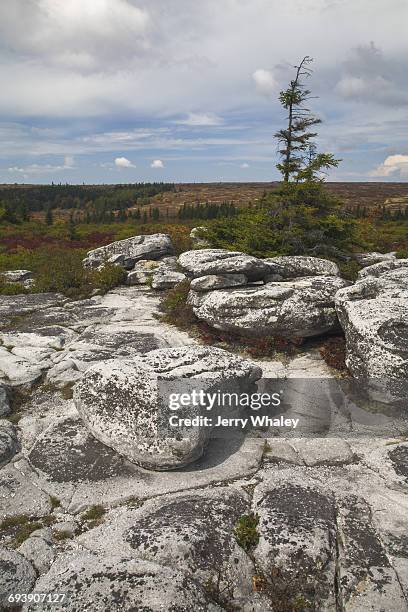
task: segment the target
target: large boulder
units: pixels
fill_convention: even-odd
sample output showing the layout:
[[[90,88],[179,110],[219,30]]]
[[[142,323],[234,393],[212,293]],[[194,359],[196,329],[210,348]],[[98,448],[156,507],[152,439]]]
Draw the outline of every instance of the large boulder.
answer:
[[[347,282],[335,276],[318,276],[291,281],[271,283],[263,286],[214,291],[206,294],[190,292],[189,300],[197,317],[216,329],[257,337],[269,336],[296,337],[309,337],[336,330],[338,326],[338,321],[334,306],[334,296],[339,289],[347,286]]]
[[[164,268],[163,269],[159,269],[153,274],[152,283],[151,285],[153,289],[158,290],[163,290],[172,288],[182,282],[186,279],[186,275],[181,272]]]
[[[359,279],[362,279],[370,277],[375,277],[377,278],[391,271],[396,270],[402,268],[408,268],[408,259],[392,259],[394,260],[383,261],[370,266],[360,270],[359,275]]]
[[[131,271],[127,274],[126,284],[131,286],[138,285],[144,285],[148,284],[151,280],[154,272],[160,266],[160,262],[156,261],[148,260],[143,260],[136,263]]]
[[[84,266],[95,268],[99,266],[115,256],[123,256],[123,261],[122,265],[127,269],[131,270],[135,263],[141,260],[156,260],[162,257],[173,254],[174,249],[169,235],[165,234],[147,235],[135,236],[130,238],[115,242],[88,252],[86,257],[83,261]]]
[[[262,261],[266,262],[269,268],[269,274],[266,280],[276,281],[275,280],[314,276],[340,276],[340,272],[338,267],[334,262],[324,259],[308,256],[277,256],[279,257],[268,258]]]
[[[81,612],[96,610],[100,612],[119,612],[127,610],[156,612],[165,611],[184,611],[193,610],[199,612],[221,612],[222,608],[212,603],[209,595],[192,579],[178,569],[163,566],[143,560],[126,558],[110,555],[102,557],[86,552],[62,555],[52,566],[49,572],[40,578],[36,586],[36,593],[66,593],[66,600],[63,604],[47,603],[41,604],[41,611],[66,609]],[[26,610],[38,610],[38,604],[26,607]]]
[[[209,241],[203,237],[208,231],[206,227],[200,226],[192,229],[190,233],[190,238],[192,243],[195,248],[200,249],[208,248],[211,246]]]
[[[209,275],[200,277],[192,280],[190,285],[192,290],[199,292],[206,292],[211,290],[242,286],[246,285],[248,281],[247,277],[243,274],[226,274],[222,275]]]
[[[180,255],[178,262],[185,272],[194,278],[210,275],[241,274],[245,274],[250,281],[256,281],[261,280],[265,277],[269,270],[268,265],[258,258],[235,251],[230,251],[223,249],[200,249],[186,252]]]
[[[261,369],[221,349],[191,346],[178,348],[157,350],[131,360],[115,360],[98,363],[90,368],[74,389],[74,400],[79,413],[88,429],[97,439],[132,461],[148,469],[159,470],[171,470],[187,465],[202,456],[210,435],[210,428],[201,426],[169,428],[169,416],[174,413],[169,412],[169,393],[183,393],[195,389],[226,389],[230,392],[251,388],[253,382],[261,377]],[[184,418],[194,418],[203,412],[202,406],[192,403],[176,413]]]
[[[402,267],[375,276],[369,275],[357,281],[355,285],[340,290],[336,296],[336,306],[340,322],[345,332],[347,347],[346,363],[353,376],[368,381],[372,389],[379,388],[379,399],[385,400],[388,394],[384,395],[384,388],[388,388],[390,398],[406,399],[408,375],[408,267]],[[377,266],[386,266],[385,262],[372,266],[378,271]]]

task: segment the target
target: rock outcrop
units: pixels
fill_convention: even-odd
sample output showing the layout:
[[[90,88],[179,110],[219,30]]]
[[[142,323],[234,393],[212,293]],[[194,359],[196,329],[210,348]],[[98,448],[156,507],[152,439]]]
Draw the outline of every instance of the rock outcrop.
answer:
[[[314,276],[340,276],[340,272],[337,264],[328,260],[315,257],[303,256],[280,256],[262,260],[268,264],[269,272],[265,282]]]
[[[290,338],[315,336],[337,329],[339,325],[334,305],[334,296],[339,289],[347,286],[347,282],[335,276],[318,276],[290,281],[271,283],[264,286],[212,291],[206,294],[191,293],[189,298],[196,316],[214,328],[256,337],[269,336],[281,336]]]
[[[36,580],[36,573],[31,563],[24,558],[19,552],[4,548],[0,548],[0,606],[5,610],[9,608],[14,609],[18,606],[9,601],[9,597],[17,594],[26,593],[31,593]]]
[[[206,227],[199,226],[192,229],[190,233],[190,238],[192,243],[195,248],[199,249],[210,248],[210,242],[203,237],[207,231]]]
[[[186,275],[179,271],[176,257],[165,257],[158,261],[151,261],[143,260],[136,263],[133,269],[128,273],[127,280],[127,285],[146,285],[150,284],[153,289],[160,290],[169,289],[186,279]]]
[[[408,365],[408,267],[403,267],[404,260],[395,260],[403,263],[399,269],[393,263],[383,262],[361,271],[367,273],[355,285],[340,290],[336,296],[336,307],[341,324],[345,333],[347,345],[347,366],[354,377],[367,381],[372,389],[378,388],[379,399],[394,398],[407,399]]]
[[[248,283],[247,277],[243,274],[226,274],[222,275],[209,275],[196,278],[192,280],[190,286],[193,291],[200,292],[205,292],[213,290],[233,287],[244,286]]]
[[[77,409],[87,427],[96,438],[132,461],[146,468],[156,470],[170,470],[189,464],[202,456],[211,431],[199,425],[193,427],[169,428],[169,393],[186,393],[195,380],[198,387],[208,390],[217,389],[237,392],[241,389],[250,389],[253,382],[261,376],[261,369],[220,349],[200,347],[184,347],[154,351],[131,361],[116,360],[99,363],[89,369],[74,391],[74,398]],[[193,418],[201,414],[203,408],[198,404],[191,404],[182,409],[182,418]]]
[[[178,259],[179,264],[185,273],[193,278],[196,278],[209,275],[244,274],[251,281],[263,280],[269,270],[268,265],[258,258],[239,252],[222,249],[203,249],[184,252]]]
[[[103,264],[114,256],[116,263],[120,263],[124,268],[129,270],[133,267],[135,263],[141,260],[156,260],[169,255],[173,255],[173,246],[169,235],[165,234],[155,234],[151,235],[146,235],[136,236],[119,241],[114,242],[106,246],[89,251],[83,262],[85,267],[95,268]],[[118,256],[121,259],[117,260]]]
[[[7,391],[6,387],[0,384],[0,417],[4,417],[9,415],[11,411],[11,409],[9,399],[9,395]]]
[[[7,464],[14,456],[18,450],[19,446],[18,441],[16,428],[13,424],[6,420],[0,419],[0,467]]]
[[[402,268],[408,268],[408,259],[394,259],[390,260],[384,261],[369,266],[359,271],[359,279],[363,279],[369,277],[375,277],[377,278],[388,272]]]
[[[396,257],[396,252],[390,252],[385,254],[377,252],[369,252],[365,253],[358,253],[354,254],[354,257],[361,267],[365,267],[370,266],[385,261],[393,261]]]

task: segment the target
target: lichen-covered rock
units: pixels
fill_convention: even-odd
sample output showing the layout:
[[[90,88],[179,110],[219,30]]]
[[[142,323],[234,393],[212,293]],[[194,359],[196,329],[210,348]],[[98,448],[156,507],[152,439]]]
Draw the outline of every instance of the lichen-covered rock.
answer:
[[[192,229],[190,233],[190,238],[192,243],[195,248],[199,249],[210,248],[210,242],[203,237],[207,232],[207,227],[200,226]]]
[[[238,544],[234,535],[234,528],[241,517],[249,513],[249,496],[236,489],[224,487],[163,497],[146,503],[138,509],[115,514],[111,520],[108,515],[105,524],[77,538],[80,544],[100,554],[122,554],[127,557],[134,557],[176,568],[191,575],[203,586],[211,587],[218,600],[227,602],[232,599],[247,596],[252,592],[252,577],[254,570],[252,561]]]
[[[126,284],[131,286],[138,285],[145,285],[150,281],[155,270],[160,266],[160,262],[156,261],[148,260],[141,260],[135,264],[132,270],[127,274]]]
[[[258,258],[239,252],[222,249],[200,249],[186,252],[180,255],[178,262],[185,272],[194,278],[210,275],[239,274],[245,274],[250,281],[255,281],[262,280],[268,272],[268,265]]]
[[[378,278],[383,275],[394,270],[402,268],[408,268],[408,259],[394,259],[383,261],[362,269],[359,273],[359,279],[363,279],[369,277],[373,277]]]
[[[0,273],[0,277],[2,277],[6,282],[11,283],[22,283],[33,278],[33,272],[26,270],[14,270],[12,271],[8,271]]]
[[[55,593],[67,593],[66,602],[59,604],[42,604],[41,610],[59,611],[67,609],[82,612],[93,610],[100,612],[121,612],[125,610],[160,612],[172,611],[221,612],[221,608],[211,602],[210,598],[196,582],[177,569],[163,566],[143,560],[131,559],[111,555],[103,557],[84,552],[73,555],[64,555],[55,562],[48,573],[40,578],[36,586],[36,592]],[[38,606],[26,607],[27,610],[37,610]]]
[[[11,413],[11,409],[9,400],[9,396],[6,387],[0,384],[0,417],[4,417],[9,415]]]
[[[131,269],[137,261],[144,260],[156,260],[162,257],[173,254],[173,247],[170,236],[166,234],[155,234],[151,235],[134,236],[130,238],[115,242],[88,252],[86,257],[83,261],[84,266],[95,268],[114,256],[123,255],[123,266],[127,269]]]
[[[190,286],[193,291],[201,292],[205,292],[217,289],[227,288],[241,286],[245,286],[248,282],[247,277],[243,274],[225,274],[223,275],[209,275],[200,277],[192,280]]]
[[[281,279],[289,279],[313,276],[340,276],[340,272],[337,264],[328,260],[309,256],[277,256],[279,257],[267,258],[263,261],[267,263],[269,268],[269,273],[266,278],[266,282],[270,280],[274,281],[281,277]]]
[[[13,424],[6,420],[0,419],[0,467],[6,465],[14,456],[17,452],[19,447],[16,428]]]
[[[40,293],[36,294],[4,296],[0,296],[0,328],[8,324],[16,318],[26,314],[40,311],[60,304],[66,300],[63,295],[54,293]]]
[[[271,283],[263,286],[214,291],[206,294],[190,294],[189,299],[196,316],[214,328],[250,336],[261,337],[259,336],[309,337],[336,330],[339,326],[334,306],[334,296],[340,288],[347,286],[347,282],[335,276],[318,276],[290,281]]]
[[[153,289],[158,290],[163,290],[172,288],[182,282],[186,279],[186,275],[182,272],[171,270],[165,268],[163,269],[161,268],[154,272],[151,285]]]
[[[395,399],[406,399],[408,380],[408,266],[384,272],[379,276],[368,275],[352,286],[339,291],[336,296],[336,306],[339,318],[346,337],[347,351],[346,364],[353,376],[368,383],[372,392],[378,391],[378,399],[384,401]],[[388,265],[387,261],[372,267]]]
[[[16,604],[8,601],[10,596],[20,593],[30,593],[36,581],[36,573],[31,563],[27,560],[18,552],[4,548],[0,548],[0,603],[1,609],[15,608]]]
[[[47,515],[51,512],[51,506],[49,496],[33,484],[31,479],[21,472],[13,464],[9,464],[0,470],[0,517],[18,516],[23,513],[31,517],[41,517]]]
[[[358,253],[354,254],[355,260],[363,267],[371,266],[384,261],[388,261],[395,260],[396,256],[396,252],[390,252],[385,254],[377,252],[369,252],[365,253]]]
[[[295,609],[336,610],[335,580],[336,570],[336,533],[335,504],[333,494],[315,486],[302,485],[297,482],[279,482],[279,476],[275,484],[271,479],[255,491],[254,509],[259,518],[259,542],[253,552],[256,566],[269,581],[273,600],[281,602],[280,609],[290,610]]]
[[[19,547],[18,552],[24,556],[34,567],[40,575],[48,571],[56,556],[53,546],[42,537],[34,536],[36,537],[30,537]]]
[[[196,383],[197,387],[208,389],[212,388],[234,390],[249,388],[261,375],[261,369],[221,349],[191,346],[179,348],[157,350],[128,361],[116,360],[98,363],[89,369],[74,389],[74,400],[79,413],[87,427],[96,438],[130,460],[148,469],[167,470],[187,465],[202,456],[211,430],[200,426],[169,430],[168,393],[188,391]],[[193,404],[182,409],[183,418],[198,416],[203,408]]]

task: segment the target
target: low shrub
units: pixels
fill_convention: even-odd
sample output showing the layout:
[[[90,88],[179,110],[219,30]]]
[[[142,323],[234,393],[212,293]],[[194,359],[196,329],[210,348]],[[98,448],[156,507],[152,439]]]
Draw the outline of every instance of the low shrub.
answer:
[[[198,321],[194,314],[191,306],[187,303],[187,299],[190,288],[190,280],[186,280],[176,285],[173,289],[168,290],[160,305],[160,311],[164,314],[163,319],[166,322],[174,325],[182,329],[190,329]]]
[[[328,338],[320,348],[320,354],[328,366],[339,371],[346,371],[347,369],[345,360],[346,358],[346,343],[343,336]]]
[[[253,513],[241,516],[236,525],[234,531],[234,535],[239,545],[247,552],[253,548],[258,544],[260,536],[258,530],[259,516]]]

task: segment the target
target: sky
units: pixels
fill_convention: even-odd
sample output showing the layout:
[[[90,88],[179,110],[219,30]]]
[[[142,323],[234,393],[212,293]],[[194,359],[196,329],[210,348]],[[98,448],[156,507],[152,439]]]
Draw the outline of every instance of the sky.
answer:
[[[0,4],[0,183],[127,183],[141,181],[201,182],[210,181],[265,181],[278,180],[276,131],[285,125],[285,114],[277,97],[293,75],[293,67],[306,55],[314,57],[313,72],[307,84],[314,94],[309,106],[324,122],[319,126],[318,149],[343,160],[337,169],[330,172],[329,181],[408,181],[408,35],[408,1],[404,0],[15,0]]]

